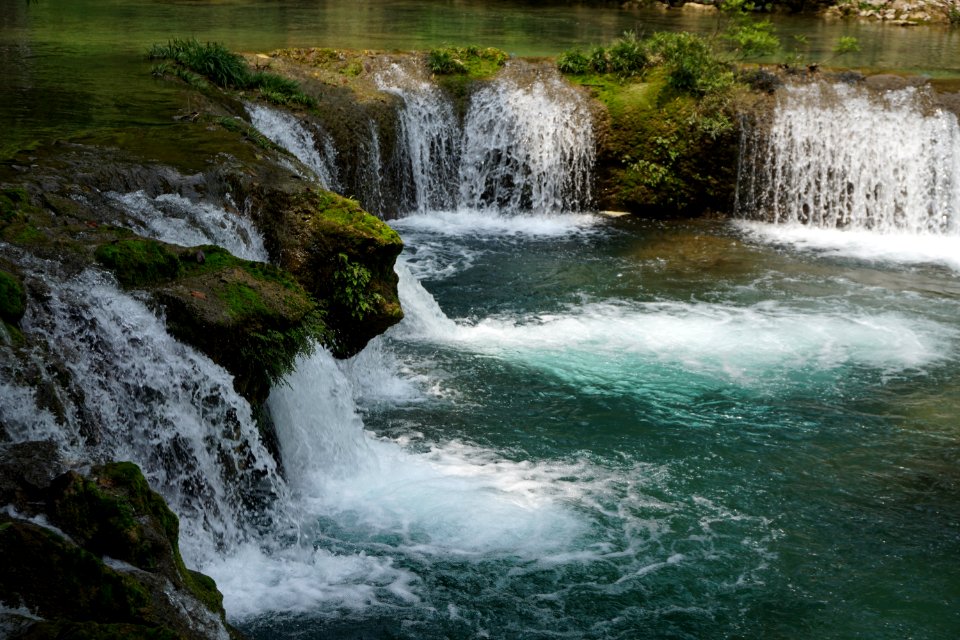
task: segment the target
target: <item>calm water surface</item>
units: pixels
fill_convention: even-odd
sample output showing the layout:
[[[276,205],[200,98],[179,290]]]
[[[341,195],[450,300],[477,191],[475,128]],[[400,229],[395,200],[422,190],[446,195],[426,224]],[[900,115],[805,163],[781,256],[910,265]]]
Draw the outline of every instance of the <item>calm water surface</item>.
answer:
[[[143,0],[72,0],[64,2],[7,0],[0,15],[0,61],[5,69],[0,90],[0,154],[5,155],[43,139],[72,135],[79,130],[134,125],[168,124],[176,100],[171,87],[152,80],[142,54],[149,45],[179,36],[219,41],[238,51],[268,51],[276,48],[317,46],[378,49],[422,49],[449,43],[473,43],[499,47],[518,56],[554,55],[567,48],[606,42],[631,29],[641,33],[681,28],[709,35],[717,30],[717,18],[689,12],[654,10],[623,10],[614,3],[606,6],[467,0],[452,1],[366,0],[343,2],[328,0],[223,0],[218,2]],[[907,29],[872,23],[827,22],[808,17],[774,18],[786,44],[794,33],[808,37],[810,60],[826,60],[837,37],[850,34],[861,39],[862,53],[842,60],[852,66],[916,71],[949,76],[960,74],[960,30],[937,27]]]

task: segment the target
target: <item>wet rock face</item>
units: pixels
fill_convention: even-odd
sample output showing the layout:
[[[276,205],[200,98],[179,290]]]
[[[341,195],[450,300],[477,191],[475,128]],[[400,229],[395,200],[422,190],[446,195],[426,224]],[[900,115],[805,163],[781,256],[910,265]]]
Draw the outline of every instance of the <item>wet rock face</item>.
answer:
[[[159,495],[151,490],[136,464],[112,463],[93,467],[86,476],[75,471],[60,472],[63,465],[52,442],[28,442],[0,446],[0,498],[7,505],[0,515],[0,557],[4,557],[4,571],[0,572],[0,598],[12,611],[0,615],[0,628],[10,637],[43,638],[70,637],[110,638],[131,637],[179,638],[229,638],[233,632],[225,623],[221,596],[210,578],[186,569],[178,551],[178,521]]]

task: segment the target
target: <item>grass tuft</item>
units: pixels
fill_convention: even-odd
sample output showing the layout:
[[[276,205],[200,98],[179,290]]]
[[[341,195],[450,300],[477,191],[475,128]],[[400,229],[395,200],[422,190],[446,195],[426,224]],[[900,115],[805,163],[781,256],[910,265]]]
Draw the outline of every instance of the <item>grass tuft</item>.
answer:
[[[308,107],[316,106],[316,100],[305,94],[295,81],[267,72],[252,72],[242,56],[229,51],[223,44],[212,42],[202,43],[194,39],[185,40],[175,39],[165,44],[155,44],[148,49],[148,59],[162,61],[152,68],[152,75],[159,77],[174,75],[195,88],[206,88],[206,80],[222,88],[241,90],[258,90],[264,99],[284,106],[297,105]]]

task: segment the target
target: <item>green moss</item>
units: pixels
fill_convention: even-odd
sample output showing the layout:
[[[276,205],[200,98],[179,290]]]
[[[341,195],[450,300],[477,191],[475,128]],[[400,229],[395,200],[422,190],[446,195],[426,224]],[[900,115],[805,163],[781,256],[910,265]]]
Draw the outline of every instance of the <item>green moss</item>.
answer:
[[[120,574],[105,566],[99,558],[87,551],[68,542],[53,532],[22,521],[13,521],[1,516],[7,526],[0,529],[0,557],[4,557],[4,570],[0,572],[0,600],[7,602],[25,602],[36,613],[45,618],[64,618],[82,621],[91,620],[118,623],[156,623],[151,617],[151,598],[143,586],[130,576]]]
[[[0,223],[10,223],[18,220],[22,218],[21,209],[29,203],[29,197],[24,188],[7,188],[0,191]]]
[[[48,238],[39,228],[28,222],[24,221],[22,222],[15,222],[6,226],[3,230],[2,235],[3,240],[19,246],[35,246],[47,243]]]
[[[152,240],[136,238],[115,241],[99,246],[95,252],[95,257],[100,264],[113,272],[122,285],[132,287],[138,287],[150,285],[176,278],[180,273],[180,264],[177,256],[161,243]]]
[[[357,201],[327,191],[309,190],[300,195],[295,203],[303,212],[303,218],[317,222],[327,221],[343,227],[347,227],[381,243],[388,244],[402,244],[399,234],[383,221],[363,210]]]
[[[113,462],[92,469],[90,477],[86,478],[75,473],[69,473],[55,481],[56,496],[53,507],[55,522],[86,549],[125,561],[141,569],[166,575],[176,584],[181,584],[213,612],[222,612],[222,597],[212,579],[198,573],[187,570],[180,555],[178,544],[179,530],[178,520],[159,494],[152,490],[137,465],[131,462]]]
[[[0,269],[0,318],[12,324],[17,323],[24,316],[26,305],[26,293],[22,283],[16,276],[4,270]]]

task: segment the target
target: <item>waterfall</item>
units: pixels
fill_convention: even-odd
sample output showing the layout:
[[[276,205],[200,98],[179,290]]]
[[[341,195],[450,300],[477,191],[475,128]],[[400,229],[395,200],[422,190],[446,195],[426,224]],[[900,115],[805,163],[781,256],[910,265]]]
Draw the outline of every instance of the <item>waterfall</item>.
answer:
[[[472,97],[464,128],[463,155],[460,174],[460,205],[472,209],[493,208],[515,211],[553,212],[578,210],[591,201],[591,173],[594,161],[594,146],[591,116],[580,94],[555,76],[543,78],[538,75],[532,81],[519,74],[505,73],[494,82],[481,88]]]
[[[377,83],[380,90],[400,97],[403,101],[399,122],[399,132],[412,174],[416,210],[421,212],[455,207],[456,183],[459,167],[460,143],[460,127],[451,104],[440,89],[430,82],[416,78],[395,63],[386,71],[377,76]]]
[[[153,488],[162,494],[181,521],[181,546],[188,564],[195,567],[226,549],[234,548],[261,528],[283,531],[286,488],[269,453],[262,444],[249,404],[234,391],[230,374],[205,357],[170,337],[163,323],[143,302],[119,290],[109,277],[90,270],[66,280],[36,264],[37,276],[48,290],[42,302],[31,306],[23,323],[25,332],[42,345],[37,363],[44,374],[43,387],[53,387],[64,406],[60,417],[36,406],[36,395],[18,384],[13,372],[0,367],[0,391],[5,405],[14,400],[32,403],[34,411],[2,412],[10,440],[53,439],[68,460],[100,462],[129,459],[139,465]],[[68,380],[58,372],[61,365],[69,373]]]
[[[332,139],[326,132],[314,127],[315,134],[308,129],[307,125],[291,114],[265,106],[253,103],[246,105],[253,126],[268,138],[291,153],[307,167],[311,170],[324,188],[336,191],[339,187],[336,160],[336,149]]]
[[[877,94],[856,86],[813,84],[786,87],[781,94],[768,128],[745,127],[739,171],[736,207],[740,217],[780,224],[802,224],[825,229],[863,230],[882,234],[897,233],[956,236],[960,231],[960,129],[955,115],[929,106],[929,96],[922,90],[911,88]]]
[[[511,63],[496,79],[478,89],[470,99],[462,129],[456,118],[451,102],[437,86],[415,78],[396,64],[377,78],[380,89],[403,98],[400,132],[415,189],[413,210],[420,212],[457,208],[474,209],[496,209],[513,213],[577,211],[588,205],[592,196],[591,176],[595,153],[591,116],[585,100],[553,72],[522,63]]]
[[[269,259],[262,236],[249,219],[209,203],[195,202],[176,194],[164,194],[152,198],[140,190],[127,194],[111,193],[106,194],[109,200],[125,213],[134,231],[141,235],[172,244],[187,246],[210,244],[221,246],[237,257],[266,263]]]

